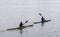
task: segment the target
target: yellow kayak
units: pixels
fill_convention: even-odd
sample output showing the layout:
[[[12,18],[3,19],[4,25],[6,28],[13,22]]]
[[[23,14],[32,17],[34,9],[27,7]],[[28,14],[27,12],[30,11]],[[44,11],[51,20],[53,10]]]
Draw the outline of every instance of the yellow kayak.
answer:
[[[21,30],[28,27],[33,27],[33,25],[27,25],[29,26],[25,26],[14,28],[7,29],[7,31],[12,30],[17,30],[15,29]]]

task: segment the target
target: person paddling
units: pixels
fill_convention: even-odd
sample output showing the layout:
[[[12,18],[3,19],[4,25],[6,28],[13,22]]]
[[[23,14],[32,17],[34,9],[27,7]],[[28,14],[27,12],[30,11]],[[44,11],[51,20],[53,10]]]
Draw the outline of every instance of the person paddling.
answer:
[[[20,25],[19,27],[22,27],[23,26],[23,22],[20,22],[19,26]]]
[[[24,22],[26,23],[23,24],[23,22],[20,22],[19,27],[22,27],[23,25],[28,22],[28,20]]]

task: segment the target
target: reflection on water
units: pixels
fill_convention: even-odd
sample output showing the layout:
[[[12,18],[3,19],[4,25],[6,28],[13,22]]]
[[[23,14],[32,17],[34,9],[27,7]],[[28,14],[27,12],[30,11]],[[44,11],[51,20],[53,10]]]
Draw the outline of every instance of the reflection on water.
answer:
[[[50,32],[46,32],[44,31],[44,27],[41,27],[41,25],[37,24],[32,27],[26,28],[22,30],[14,30],[8,31],[0,32],[0,37],[59,37],[60,35],[60,31]],[[46,25],[45,24],[45,26],[46,26]]]
[[[21,35],[23,31],[21,29],[20,31]]]

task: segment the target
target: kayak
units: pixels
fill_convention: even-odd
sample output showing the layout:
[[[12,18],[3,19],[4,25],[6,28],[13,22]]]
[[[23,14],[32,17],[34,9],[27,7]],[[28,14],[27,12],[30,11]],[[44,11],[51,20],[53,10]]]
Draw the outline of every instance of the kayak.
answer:
[[[7,29],[7,31],[12,30],[18,30],[16,29],[21,30],[28,27],[33,27],[33,25],[27,25],[29,26],[25,26],[14,28]]]

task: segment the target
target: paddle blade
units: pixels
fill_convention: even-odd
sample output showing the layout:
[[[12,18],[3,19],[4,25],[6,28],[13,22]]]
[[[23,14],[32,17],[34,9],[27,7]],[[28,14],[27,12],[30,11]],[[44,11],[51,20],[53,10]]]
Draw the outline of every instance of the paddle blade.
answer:
[[[41,13],[38,14],[41,15]]]
[[[29,22],[27,21],[29,20],[25,21],[25,23]]]

